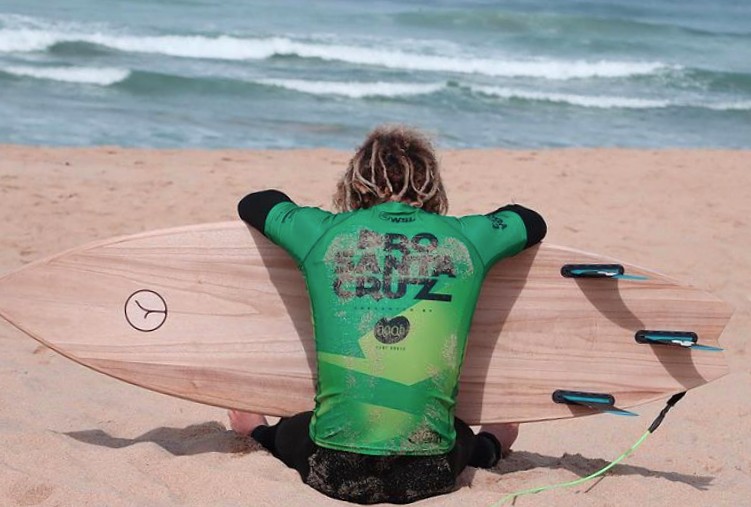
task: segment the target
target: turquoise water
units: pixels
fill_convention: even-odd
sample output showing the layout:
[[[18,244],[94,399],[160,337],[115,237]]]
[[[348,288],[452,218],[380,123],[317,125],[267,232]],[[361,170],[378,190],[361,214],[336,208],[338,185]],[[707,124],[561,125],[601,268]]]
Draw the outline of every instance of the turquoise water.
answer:
[[[586,146],[751,148],[751,2],[726,0],[490,1],[269,1],[229,0],[219,3],[201,0],[0,0],[0,143],[177,147],[236,147],[277,148],[323,146],[351,149],[375,124],[400,122],[426,129],[442,147],[553,147]]]

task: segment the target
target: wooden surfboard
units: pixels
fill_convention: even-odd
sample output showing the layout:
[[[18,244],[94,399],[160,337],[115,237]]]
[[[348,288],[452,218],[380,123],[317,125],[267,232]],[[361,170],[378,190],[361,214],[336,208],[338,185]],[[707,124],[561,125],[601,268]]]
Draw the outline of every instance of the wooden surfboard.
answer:
[[[302,276],[286,253],[240,221],[168,229],[93,243],[29,265],[0,279],[0,314],[17,328],[72,360],[113,377],[155,391],[203,403],[276,415],[287,415],[313,408],[315,359],[308,299]],[[496,422],[545,420],[592,414],[603,400],[591,394],[611,396],[616,408],[627,408],[696,387],[725,375],[729,369],[717,341],[732,313],[729,306],[709,293],[672,280],[660,274],[623,263],[625,278],[601,264],[614,264],[612,260],[579,251],[543,244],[497,264],[486,278],[473,322],[461,380],[457,414],[471,424]],[[575,404],[553,402],[553,394],[568,391],[590,393],[560,400]],[[573,277],[562,276],[561,268],[568,264],[597,266],[569,268]],[[636,332],[647,331],[648,343],[637,343]]]

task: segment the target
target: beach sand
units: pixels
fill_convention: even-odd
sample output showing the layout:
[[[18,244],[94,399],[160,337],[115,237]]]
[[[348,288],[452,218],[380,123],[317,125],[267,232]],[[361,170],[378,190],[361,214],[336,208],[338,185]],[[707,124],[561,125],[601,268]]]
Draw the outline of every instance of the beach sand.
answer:
[[[690,392],[647,443],[603,479],[577,487],[517,499],[516,506],[644,506],[742,506],[751,503],[751,369],[746,343],[751,327],[751,151],[570,149],[534,151],[469,150],[440,152],[452,214],[486,212],[513,201],[540,211],[549,222],[548,242],[594,252],[653,269],[717,293],[737,310],[721,339],[732,370],[728,376]],[[0,322],[0,506],[207,506],[323,506],[344,504],[324,497],[301,483],[297,474],[252,443],[235,437],[228,429],[224,411],[147,391],[90,371],[50,351],[4,322]],[[249,191],[272,187],[283,189],[299,203],[329,207],[334,185],[350,154],[328,150],[258,151],[129,150],[112,147],[77,149],[0,146],[0,274],[29,262],[90,241],[164,227],[234,219],[236,202]],[[489,505],[515,490],[572,480],[595,471],[627,449],[643,433],[664,402],[639,407],[640,418],[620,418],[606,415],[524,425],[512,456],[491,470],[465,470],[456,493],[423,501],[415,505]]]

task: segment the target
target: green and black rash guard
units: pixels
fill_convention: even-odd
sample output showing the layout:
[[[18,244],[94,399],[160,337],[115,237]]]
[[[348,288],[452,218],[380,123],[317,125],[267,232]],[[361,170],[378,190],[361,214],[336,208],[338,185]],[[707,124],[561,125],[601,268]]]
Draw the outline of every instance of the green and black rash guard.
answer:
[[[317,208],[297,206],[282,192],[270,190],[247,195],[238,205],[240,216],[293,256],[305,278],[311,301],[317,356],[318,379],[314,413],[310,427],[310,438],[320,447],[371,455],[434,455],[449,452],[455,444],[454,417],[459,377],[472,317],[483,279],[492,264],[540,241],[546,233],[545,221],[535,212],[518,205],[509,205],[489,214],[457,218],[438,215],[401,203],[391,202],[352,212],[333,214]]]

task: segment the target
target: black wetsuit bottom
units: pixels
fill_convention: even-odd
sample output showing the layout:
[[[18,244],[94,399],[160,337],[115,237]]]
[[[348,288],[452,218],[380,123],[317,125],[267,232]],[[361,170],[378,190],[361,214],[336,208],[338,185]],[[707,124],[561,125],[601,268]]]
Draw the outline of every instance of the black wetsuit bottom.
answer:
[[[470,427],[459,419],[455,419],[456,443],[453,449],[445,454],[429,456],[403,456],[397,455],[377,456],[360,454],[323,448],[315,444],[308,435],[312,412],[304,412],[289,418],[282,418],[275,426],[259,426],[250,435],[289,467],[298,471],[303,481],[325,495],[342,500],[363,504],[380,503],[384,502],[402,504],[454,491],[457,477],[467,465],[480,468],[489,468],[495,465],[501,456],[501,447],[497,439],[489,433],[474,434]]]

